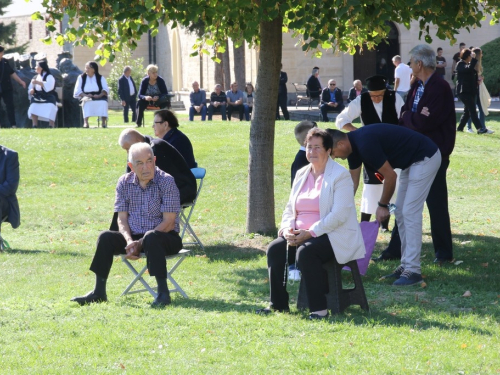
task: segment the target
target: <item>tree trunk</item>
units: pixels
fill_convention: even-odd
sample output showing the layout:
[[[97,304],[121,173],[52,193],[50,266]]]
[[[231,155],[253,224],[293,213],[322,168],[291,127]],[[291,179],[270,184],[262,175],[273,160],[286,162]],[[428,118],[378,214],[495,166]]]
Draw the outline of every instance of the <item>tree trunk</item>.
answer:
[[[223,80],[223,84],[224,90],[230,90],[231,81],[230,66],[229,51],[228,42],[226,39],[225,46],[225,51],[222,55],[221,62],[222,60]]]
[[[267,89],[259,91],[255,101],[254,114],[250,130],[248,196],[246,229],[247,233],[270,233],[276,230],[274,198],[274,151],[275,121],[281,59],[282,53],[282,18],[280,17],[272,21],[260,23],[260,45],[259,62],[256,86]]]
[[[245,43],[238,48],[236,48],[233,43],[233,49],[234,59],[233,64],[235,80],[238,84],[240,90],[244,92],[246,82],[245,67]]]
[[[221,53],[217,53],[217,56],[221,61],[220,63],[215,63],[214,66],[214,84],[219,84],[223,87],[221,88],[224,89],[223,72],[222,65],[222,59],[223,57]]]

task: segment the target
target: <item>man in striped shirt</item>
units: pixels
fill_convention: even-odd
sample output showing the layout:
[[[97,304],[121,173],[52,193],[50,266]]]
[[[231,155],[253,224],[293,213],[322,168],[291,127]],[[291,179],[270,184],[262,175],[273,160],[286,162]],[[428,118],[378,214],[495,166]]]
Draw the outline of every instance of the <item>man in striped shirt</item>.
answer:
[[[138,259],[141,252],[146,253],[149,274],[156,278],[158,286],[158,295],[151,306],[156,307],[161,307],[171,303],[169,292],[166,281],[167,275],[165,256],[178,253],[182,248],[182,241],[179,235],[179,222],[180,204],[179,191],[172,176],[162,171],[155,166],[155,158],[151,146],[146,143],[136,143],[130,147],[128,164],[132,171],[120,177],[116,186],[115,210],[118,214],[118,231],[103,231],[98,238],[96,252],[90,268],[96,275],[96,282],[94,290],[84,296],[74,298],[71,300],[82,305],[107,301],[106,288],[106,283],[113,261],[113,255],[126,254],[127,259]]]

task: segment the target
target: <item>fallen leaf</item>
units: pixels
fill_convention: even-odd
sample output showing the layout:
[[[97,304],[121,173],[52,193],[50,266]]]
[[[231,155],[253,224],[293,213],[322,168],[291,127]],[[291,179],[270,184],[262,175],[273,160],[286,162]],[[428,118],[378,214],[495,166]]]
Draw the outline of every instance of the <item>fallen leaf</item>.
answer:
[[[420,284],[421,288],[426,288],[427,286],[428,285],[424,282],[423,282]]]
[[[483,267],[487,268],[488,266],[488,262],[484,263],[479,264]]]
[[[87,210],[91,210],[91,207],[90,206],[85,209]]]
[[[462,296],[463,297],[471,297],[471,295],[472,295],[470,291],[467,290]]]
[[[202,347],[201,352],[205,352],[205,350],[207,349],[203,348]]]
[[[459,265],[463,263],[463,261],[459,260],[455,262],[454,261],[454,265]]]
[[[54,187],[57,185],[54,183],[52,183],[48,186],[50,187]]]
[[[125,367],[121,362],[120,364],[120,368],[124,370],[125,368]]]
[[[463,349],[467,348],[467,344],[463,343],[461,346],[462,350]]]

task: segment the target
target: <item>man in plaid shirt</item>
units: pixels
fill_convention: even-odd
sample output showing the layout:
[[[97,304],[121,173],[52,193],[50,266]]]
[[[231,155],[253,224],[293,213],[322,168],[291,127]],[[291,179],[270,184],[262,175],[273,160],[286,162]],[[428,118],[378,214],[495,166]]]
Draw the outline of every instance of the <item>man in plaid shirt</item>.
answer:
[[[107,301],[106,288],[106,283],[113,261],[113,255],[126,254],[128,259],[138,259],[141,252],[146,253],[149,274],[156,277],[158,288],[158,295],[151,306],[156,307],[161,307],[171,303],[169,292],[166,281],[167,276],[165,256],[178,253],[182,248],[182,241],[179,235],[179,214],[181,209],[179,191],[172,176],[155,167],[155,158],[151,146],[146,143],[136,143],[130,147],[128,164],[132,171],[120,177],[116,187],[115,212],[118,212],[118,225],[119,231],[103,231],[98,238],[96,252],[90,268],[96,275],[95,289],[84,296],[74,298],[71,300],[82,305]]]

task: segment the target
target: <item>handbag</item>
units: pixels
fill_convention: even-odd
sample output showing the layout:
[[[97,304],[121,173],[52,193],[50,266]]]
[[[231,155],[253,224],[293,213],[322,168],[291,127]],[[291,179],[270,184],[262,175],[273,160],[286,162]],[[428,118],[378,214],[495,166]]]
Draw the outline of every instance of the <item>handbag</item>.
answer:
[[[489,116],[489,112],[487,108],[491,105],[491,97],[484,83],[484,82],[479,85],[479,97],[481,106],[483,110],[485,116]]]

